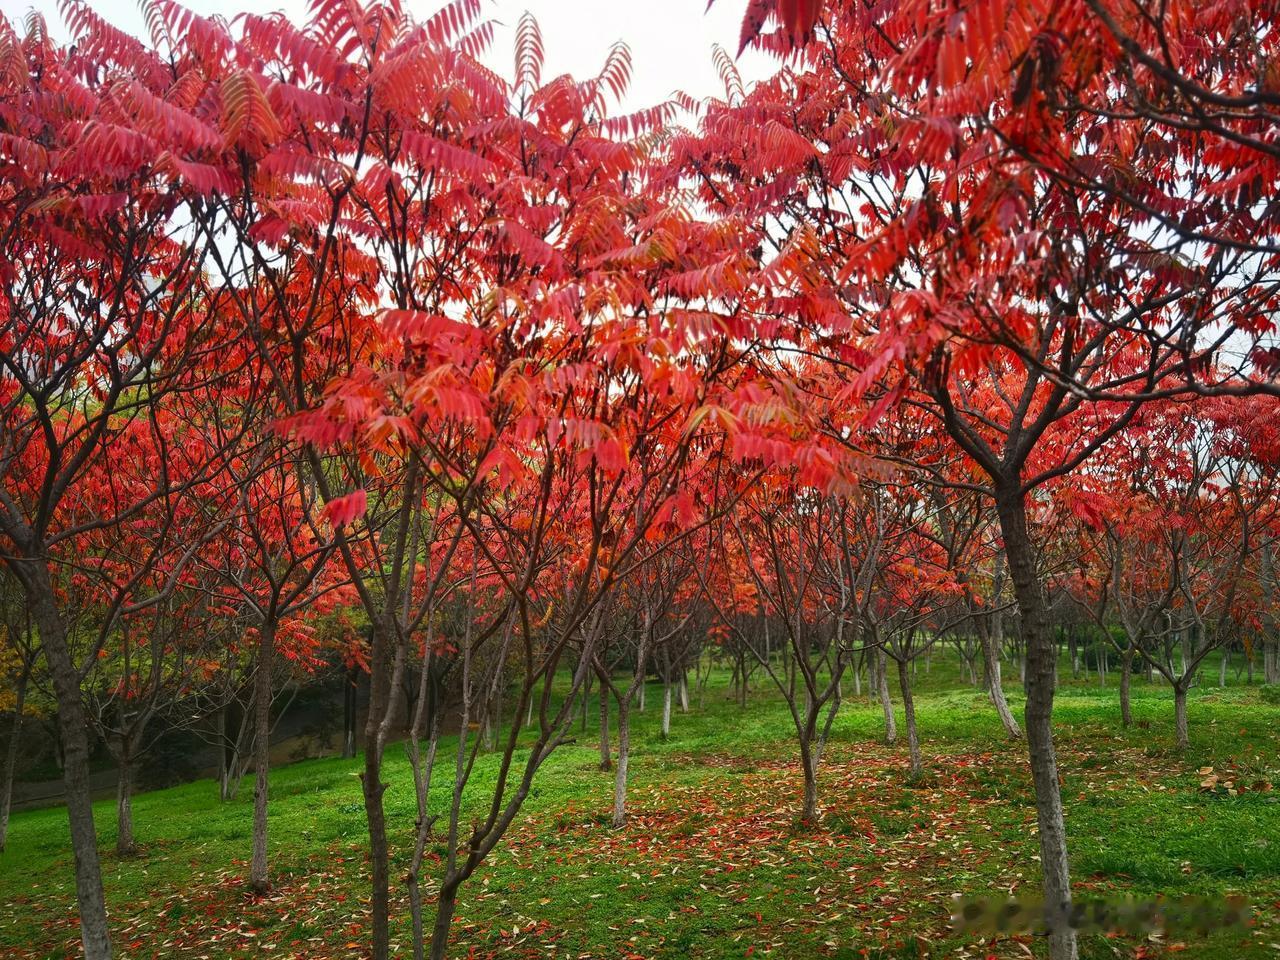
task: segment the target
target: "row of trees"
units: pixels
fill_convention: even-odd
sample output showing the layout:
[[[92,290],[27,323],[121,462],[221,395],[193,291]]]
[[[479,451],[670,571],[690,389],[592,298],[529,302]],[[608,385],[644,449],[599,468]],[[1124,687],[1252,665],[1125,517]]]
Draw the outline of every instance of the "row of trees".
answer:
[[[279,15],[202,18],[167,0],[148,5],[149,42],[119,33],[79,0],[67,0],[73,46],[55,46],[39,18],[0,26],[0,548],[15,676],[47,682],[59,730],[84,950],[94,960],[111,954],[90,796],[90,729],[108,741],[121,769],[121,840],[127,845],[129,774],[161,717],[211,715],[232,698],[248,698],[255,782],[251,884],[267,888],[271,703],[289,669],[305,670],[330,646],[369,678],[361,784],[369,837],[373,957],[389,956],[392,878],[382,761],[403,729],[417,797],[406,883],[416,956],[444,956],[459,891],[499,842],[595,683],[618,710],[614,824],[625,823],[630,711],[652,666],[666,679],[666,710],[707,637],[780,691],[795,723],[807,818],[818,815],[817,769],[851,669],[887,706],[896,671],[914,772],[922,766],[910,687],[912,664],[943,637],[974,648],[1005,730],[1028,742],[1048,902],[1065,911],[1072,896],[1051,719],[1061,612],[1070,607],[1105,627],[1126,679],[1137,661],[1171,682],[1184,742],[1186,686],[1211,650],[1259,641],[1275,670],[1274,589],[1276,166],[1265,5],[1138,12],[1102,1],[875,5],[754,1],[741,38],[789,57],[776,76],[747,90],[724,53],[725,99],[608,115],[631,72],[625,47],[615,47],[594,79],[544,78],[537,24],[521,20],[511,81],[477,62],[493,34],[477,0],[458,0],[419,23],[396,3],[317,2],[301,27]],[[1020,726],[1002,697],[1001,652],[1012,641],[1025,659],[1026,713]],[[433,839],[446,851],[425,907],[423,865]],[[471,781],[486,740],[497,752],[492,783]],[[1075,956],[1074,933],[1054,926],[1054,960]],[[696,131],[675,126],[682,110],[700,112]]]

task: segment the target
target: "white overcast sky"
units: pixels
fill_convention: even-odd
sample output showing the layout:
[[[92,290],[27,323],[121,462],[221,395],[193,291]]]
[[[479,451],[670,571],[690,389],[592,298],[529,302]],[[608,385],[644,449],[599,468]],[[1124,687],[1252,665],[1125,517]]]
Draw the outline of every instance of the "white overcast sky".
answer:
[[[530,10],[541,25],[546,52],[543,79],[567,72],[579,77],[596,75],[613,41],[625,40],[631,48],[634,68],[631,88],[623,107],[631,110],[661,102],[677,89],[699,98],[711,95],[723,96],[723,87],[711,59],[712,44],[718,43],[733,53],[746,0],[718,0],[705,14],[706,0],[485,0],[486,16],[498,22],[495,41],[487,61],[505,76],[511,77],[514,28],[524,10]],[[309,0],[187,0],[186,6],[201,14],[219,13],[228,19],[247,7],[259,11],[279,8],[296,21],[304,20]],[[113,24],[137,36],[146,37],[143,15],[136,0],[89,0],[93,9]],[[65,39],[67,34],[58,10],[58,0],[0,0],[0,11],[17,25],[32,8],[43,14],[56,38]],[[766,58],[749,50],[737,63],[747,82],[770,74],[773,64]],[[419,20],[441,7],[442,0],[402,0]]]

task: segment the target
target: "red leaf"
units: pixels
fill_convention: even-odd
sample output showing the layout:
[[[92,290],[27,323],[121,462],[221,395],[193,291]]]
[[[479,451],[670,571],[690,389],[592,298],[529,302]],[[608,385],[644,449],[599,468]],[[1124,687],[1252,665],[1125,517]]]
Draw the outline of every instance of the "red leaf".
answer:
[[[365,489],[357,489],[351,493],[331,500],[324,506],[324,514],[335,527],[340,527],[351,523],[366,513],[367,507],[367,495]]]

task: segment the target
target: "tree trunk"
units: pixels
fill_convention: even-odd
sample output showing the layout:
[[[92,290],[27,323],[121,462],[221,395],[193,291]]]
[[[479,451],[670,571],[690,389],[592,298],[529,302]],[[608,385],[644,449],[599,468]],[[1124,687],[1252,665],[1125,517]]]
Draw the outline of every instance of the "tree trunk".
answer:
[[[819,812],[818,807],[817,760],[812,750],[812,744],[806,749],[802,744],[802,768],[804,776],[804,791],[801,818],[803,822],[812,824],[817,821]]]
[[[504,697],[505,685],[500,674],[495,696],[493,709],[486,716],[486,721],[491,739],[487,746],[488,750],[496,750],[501,737],[504,712]],[[512,722],[518,724],[518,718]]]
[[[875,652],[876,662],[876,676],[875,680],[885,722],[884,742],[890,746],[897,742],[897,727],[887,679],[887,655],[881,647]]]
[[[671,682],[664,682],[664,688],[663,705],[661,723],[661,738],[665,741],[670,738],[670,725],[673,697],[673,690]]]
[[[368,834],[371,882],[371,910],[370,933],[372,960],[390,960],[389,917],[389,851],[383,802],[386,785],[381,779],[380,726],[391,709],[392,679],[392,657],[389,642],[394,634],[394,628],[379,624],[374,628],[370,654],[370,699],[364,734],[364,762],[361,780]]]
[[[429,641],[425,645],[419,684],[418,704],[413,717],[407,751],[413,777],[417,812],[414,850],[405,879],[410,906],[413,952],[414,960],[425,960],[426,956],[420,877],[427,842],[436,818],[430,814],[429,800],[440,736],[440,708],[431,683],[432,665],[431,645]],[[425,762],[420,753],[420,742],[429,711],[431,716],[428,748]]]
[[[625,809],[630,746],[629,723],[630,704],[627,697],[622,697],[618,707],[618,751],[615,778],[614,799],[611,824],[615,828],[622,828],[626,822],[626,813]]]
[[[270,752],[270,711],[272,699],[272,675],[275,653],[275,631],[273,622],[265,622],[261,627],[258,646],[256,671],[254,675],[254,755],[255,777],[250,889],[261,896],[270,890],[268,868],[268,807]]]
[[[1187,688],[1184,684],[1187,678],[1183,676],[1174,686],[1176,735],[1178,748],[1183,751],[1189,747],[1189,727],[1187,713]]]
[[[993,630],[989,629],[981,633],[981,639],[989,698],[995,707],[1007,735],[1012,739],[1021,739],[1021,731],[1011,711],[1003,690],[1002,669],[998,647],[999,639]]]
[[[28,564],[29,577],[33,582],[27,596],[51,676],[57,703],[59,735],[62,751],[64,788],[73,852],[77,900],[81,926],[82,949],[86,960],[108,960],[112,954],[92,807],[89,764],[89,745],[79,686],[79,673],[72,659],[47,568],[38,562]]]
[[[612,767],[609,722],[609,703],[610,693],[606,684],[602,682],[600,686],[599,703],[599,748],[600,752],[599,769],[603,771],[609,771]]]
[[[1127,649],[1121,656],[1120,703],[1122,726],[1128,728],[1132,723],[1131,700],[1130,695],[1133,655],[1132,649]]]
[[[224,703],[217,709],[214,719],[214,730],[218,761],[217,774],[219,789],[219,799],[225,802],[228,798],[229,765],[228,760],[229,744],[227,736],[226,707]]]
[[[1225,646],[1221,650],[1221,655],[1219,677],[1219,688],[1226,688],[1227,675],[1230,658],[1230,652],[1229,647]]]
[[[115,849],[118,856],[125,857],[134,855],[137,851],[133,830],[132,803],[134,771],[135,763],[126,746],[122,750],[118,767],[117,798],[117,837]]]
[[[236,702],[232,701],[219,711],[217,722],[221,751],[219,773],[220,799],[224,802],[234,800],[238,792],[244,771],[244,759],[242,755],[245,735],[248,731],[248,720]],[[229,706],[237,706],[234,738],[229,735],[228,729],[230,725]]]
[[[910,778],[917,781],[923,774],[923,768],[911,684],[911,675],[907,660],[896,659],[899,681],[903,700],[910,759]]]
[[[687,671],[682,668],[680,672],[678,686],[678,700],[681,713],[688,713],[690,708],[687,678]]]
[[[748,675],[745,657],[745,653],[740,651],[737,655],[739,662],[737,668],[740,676],[740,680],[735,689],[738,705],[740,709],[745,709],[747,704],[748,694]]]
[[[456,909],[457,885],[447,884],[442,886],[437,902],[437,907],[430,950],[430,960],[442,960],[446,957],[450,936],[452,919]]]
[[[27,686],[30,670],[28,665],[22,672],[17,682],[12,725],[9,741],[7,745],[3,770],[0,774],[0,854],[5,850],[12,803],[12,791],[16,768]]]
[[[358,689],[359,671],[357,666],[353,665],[347,668],[344,683],[344,716],[342,758],[353,759],[356,754],[356,733],[357,729]]]
[[[1052,725],[1056,651],[1048,619],[1048,612],[1037,569],[1035,552],[1027,526],[1025,503],[1017,478],[998,493],[996,502],[1014,594],[1018,605],[1025,660],[1026,703],[1024,721],[1035,793],[1046,912],[1050,923],[1049,944],[1051,960],[1076,960],[1078,955],[1075,931],[1065,921],[1072,907],[1067,843]]]

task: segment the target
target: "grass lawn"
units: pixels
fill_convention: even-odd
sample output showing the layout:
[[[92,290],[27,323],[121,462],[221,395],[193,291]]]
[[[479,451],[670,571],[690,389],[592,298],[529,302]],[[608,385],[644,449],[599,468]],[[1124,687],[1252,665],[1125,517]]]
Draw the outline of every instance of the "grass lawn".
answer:
[[[928,773],[919,783],[907,783],[905,747],[881,745],[879,707],[852,695],[837,720],[821,776],[822,822],[814,827],[795,822],[801,784],[789,718],[782,701],[758,685],[745,712],[733,704],[724,674],[714,677],[701,708],[674,716],[670,740],[659,738],[660,691],[650,688],[647,712],[634,715],[630,824],[620,831],[607,826],[613,775],[598,771],[595,711],[577,743],[563,747],[544,767],[522,814],[485,868],[463,890],[454,939],[456,956],[725,958],[746,956],[876,958],[1041,956],[1042,944],[1032,937],[984,941],[948,931],[952,894],[1034,896],[1039,880],[1031,789],[1022,746],[1004,742],[994,710],[938,656],[929,677],[920,670],[918,711]],[[1183,756],[1173,749],[1172,699],[1164,688],[1134,682],[1135,728],[1121,730],[1115,689],[1079,682],[1062,687],[1056,713],[1074,880],[1080,897],[1244,894],[1254,905],[1250,927],[1156,938],[1090,936],[1081,941],[1084,958],[1185,956],[1197,960],[1280,957],[1280,794],[1260,782],[1280,783],[1279,707],[1254,688],[1207,686],[1190,698],[1192,748]],[[363,809],[355,761],[327,758],[273,770],[271,821],[274,894],[257,900],[245,892],[253,790],[224,805],[210,780],[138,796],[134,804],[140,856],[115,858],[113,804],[97,806],[105,882],[118,956],[159,958],[362,957],[367,901]],[[52,809],[14,815],[9,848],[0,857],[0,956],[64,957],[76,951],[76,923],[65,813]],[[415,807],[407,763],[398,745],[388,750],[386,806],[400,853],[407,853]],[[407,902],[398,886],[394,939],[407,952]],[[1202,767],[1253,790],[1201,789]],[[483,797],[493,768],[482,759],[474,790]],[[1015,682],[1008,693],[1020,713]]]

